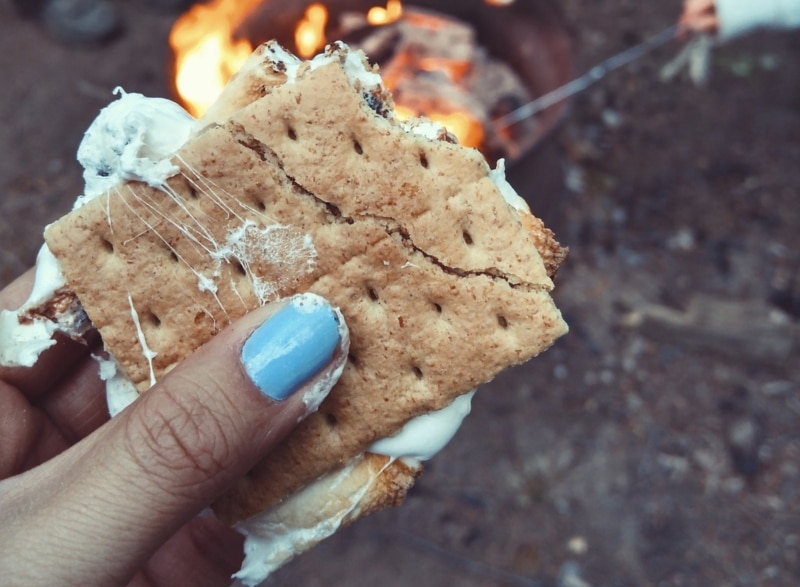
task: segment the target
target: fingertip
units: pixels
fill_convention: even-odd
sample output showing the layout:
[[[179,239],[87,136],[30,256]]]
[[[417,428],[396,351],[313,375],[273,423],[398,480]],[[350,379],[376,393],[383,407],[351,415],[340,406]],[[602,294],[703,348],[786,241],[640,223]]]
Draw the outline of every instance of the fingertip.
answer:
[[[243,345],[241,353],[241,362],[246,374],[263,395],[280,403],[298,391],[330,364],[343,342],[342,328],[344,321],[340,313],[322,298],[313,294],[302,294],[292,298],[252,332]]]

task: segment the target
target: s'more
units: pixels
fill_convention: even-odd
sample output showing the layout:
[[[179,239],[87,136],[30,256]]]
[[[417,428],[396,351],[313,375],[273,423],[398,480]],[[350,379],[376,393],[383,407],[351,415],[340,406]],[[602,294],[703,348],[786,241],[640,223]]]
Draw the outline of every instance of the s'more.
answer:
[[[254,586],[286,561],[357,518],[402,501],[427,460],[450,439],[469,410],[473,391],[508,367],[525,362],[548,348],[568,330],[551,296],[554,276],[567,253],[506,181],[502,164],[492,170],[478,151],[462,147],[445,128],[425,120],[400,121],[376,67],[340,42],[308,62],[300,60],[272,41],[259,47],[208,113],[197,122],[171,105],[124,92],[91,127],[78,155],[86,170],[87,188],[74,210],[47,228],[42,263],[57,274],[49,291],[59,296],[60,308],[36,317],[50,322],[41,331],[97,329],[112,360],[105,366],[112,412],[121,409],[231,322],[264,303],[305,292],[321,295],[341,310],[349,330],[350,354],[336,386],[324,402],[266,459],[213,505],[216,515],[246,534],[246,560],[236,579]]]

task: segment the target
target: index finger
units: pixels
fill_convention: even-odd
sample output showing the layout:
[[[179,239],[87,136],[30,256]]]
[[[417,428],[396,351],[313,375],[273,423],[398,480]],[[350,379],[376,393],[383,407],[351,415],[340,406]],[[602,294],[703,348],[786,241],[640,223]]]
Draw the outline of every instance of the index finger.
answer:
[[[35,277],[35,269],[31,268],[3,289],[0,293],[0,311],[5,310],[15,310],[26,300],[32,290]]]

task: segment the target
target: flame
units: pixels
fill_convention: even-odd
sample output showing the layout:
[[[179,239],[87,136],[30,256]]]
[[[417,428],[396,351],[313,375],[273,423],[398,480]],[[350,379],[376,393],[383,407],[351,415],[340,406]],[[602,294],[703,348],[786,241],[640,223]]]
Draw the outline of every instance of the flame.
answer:
[[[401,0],[388,0],[385,8],[378,6],[372,7],[367,14],[367,19],[368,23],[374,26],[379,26],[389,24],[396,21],[401,17],[403,12]]]
[[[248,40],[233,40],[234,31],[250,11],[259,4],[261,0],[214,0],[208,3],[196,4],[178,19],[170,32],[169,41],[175,56],[176,75],[175,80],[177,92],[188,111],[196,117],[200,117],[216,99],[232,75],[238,71],[254,49]]]
[[[307,7],[304,17],[298,24],[295,30],[295,42],[297,50],[299,56],[306,59],[312,57],[326,44],[325,29],[328,18],[328,12],[325,6],[319,3],[314,3]]]

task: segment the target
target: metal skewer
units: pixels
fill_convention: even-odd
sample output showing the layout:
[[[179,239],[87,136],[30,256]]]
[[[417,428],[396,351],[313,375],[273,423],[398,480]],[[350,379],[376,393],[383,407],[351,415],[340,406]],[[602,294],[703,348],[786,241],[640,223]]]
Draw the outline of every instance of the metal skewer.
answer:
[[[497,128],[509,127],[546,109],[569,97],[585,90],[604,78],[609,73],[638,59],[654,50],[667,44],[676,38],[680,26],[676,24],[669,27],[639,44],[629,48],[609,58],[592,68],[585,74],[556,89],[545,94],[494,121]]]

